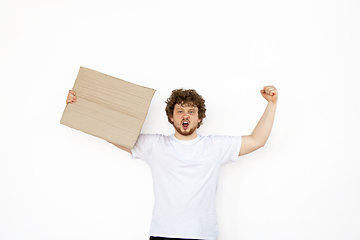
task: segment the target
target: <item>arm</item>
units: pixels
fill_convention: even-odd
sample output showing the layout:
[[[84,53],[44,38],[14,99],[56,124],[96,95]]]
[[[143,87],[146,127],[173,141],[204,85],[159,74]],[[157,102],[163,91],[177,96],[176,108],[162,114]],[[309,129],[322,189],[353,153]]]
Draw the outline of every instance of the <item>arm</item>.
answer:
[[[278,93],[277,89],[272,86],[265,86],[261,91],[262,96],[269,102],[261,118],[256,126],[253,131],[251,135],[245,136],[242,137],[242,143],[240,151],[239,156],[247,154],[256,150],[264,146],[268,139],[270,135],[272,128],[274,120],[277,105]]]
[[[67,104],[71,103],[69,104],[75,103],[77,99],[76,94],[73,90],[69,90],[69,91],[66,102]],[[119,148],[129,153],[131,153],[131,149],[129,149],[123,146],[109,142],[110,143]]]
[[[122,150],[127,152],[131,154],[131,149],[125,147],[120,145],[109,142],[110,143]]]

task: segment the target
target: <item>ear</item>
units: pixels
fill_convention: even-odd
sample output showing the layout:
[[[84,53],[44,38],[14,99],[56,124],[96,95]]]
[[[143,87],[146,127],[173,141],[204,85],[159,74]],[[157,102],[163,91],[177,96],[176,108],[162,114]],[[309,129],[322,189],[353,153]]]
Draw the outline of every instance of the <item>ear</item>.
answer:
[[[200,119],[199,118],[198,123],[200,123],[202,119]]]

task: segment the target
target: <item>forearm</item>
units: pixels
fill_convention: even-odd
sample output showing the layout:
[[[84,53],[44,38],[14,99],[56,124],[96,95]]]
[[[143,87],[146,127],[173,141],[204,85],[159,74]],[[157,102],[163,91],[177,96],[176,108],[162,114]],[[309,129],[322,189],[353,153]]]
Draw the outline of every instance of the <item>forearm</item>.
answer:
[[[114,143],[112,143],[108,141],[108,142],[112,144],[120,149],[129,153],[131,153],[131,149],[125,147]]]
[[[259,145],[264,146],[268,139],[270,135],[273,126],[277,104],[269,101],[267,106],[261,118],[253,131],[251,135],[259,144]]]

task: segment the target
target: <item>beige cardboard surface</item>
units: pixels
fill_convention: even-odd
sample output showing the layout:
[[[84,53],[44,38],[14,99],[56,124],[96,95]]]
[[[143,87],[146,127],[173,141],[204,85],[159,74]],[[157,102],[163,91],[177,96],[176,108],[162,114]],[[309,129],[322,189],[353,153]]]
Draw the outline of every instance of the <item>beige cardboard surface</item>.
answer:
[[[144,87],[83,67],[81,66],[73,88],[76,93],[77,99],[76,103],[67,104],[63,113],[60,123],[70,127],[101,138],[113,143],[132,149],[141,131],[142,126],[146,117],[155,90],[150,88]]]

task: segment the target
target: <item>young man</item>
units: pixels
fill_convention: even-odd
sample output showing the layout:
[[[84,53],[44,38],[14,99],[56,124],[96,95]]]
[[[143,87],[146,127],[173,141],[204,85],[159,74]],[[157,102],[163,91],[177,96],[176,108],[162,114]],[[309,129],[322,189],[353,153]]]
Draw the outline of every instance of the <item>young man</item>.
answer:
[[[130,153],[132,157],[144,160],[150,167],[153,176],[154,194],[154,205],[150,233],[150,240],[170,239],[217,240],[218,229],[215,205],[215,199],[218,177],[220,169],[224,164],[236,161],[238,156],[250,153],[265,145],[271,131],[277,106],[278,92],[274,86],[266,86],[261,91],[261,95],[269,102],[263,115],[251,135],[234,137],[226,136],[198,136],[197,131],[206,115],[205,100],[194,90],[188,90],[180,89],[174,90],[166,102],[166,112],[169,122],[174,126],[175,134],[168,136],[157,134],[140,134],[136,144],[133,149],[127,149],[121,146],[116,146]],[[72,103],[76,101],[75,92],[70,90],[67,99],[67,103]]]

